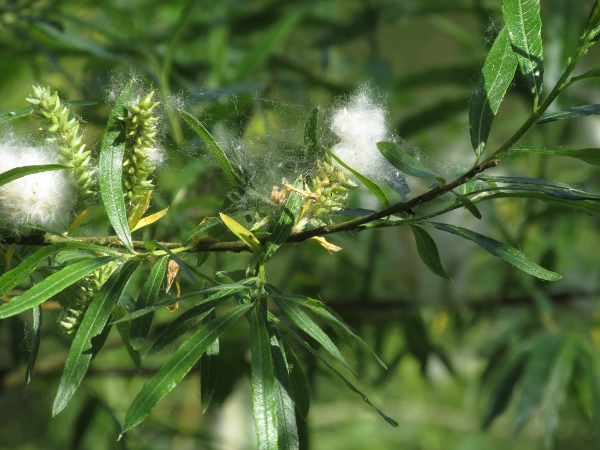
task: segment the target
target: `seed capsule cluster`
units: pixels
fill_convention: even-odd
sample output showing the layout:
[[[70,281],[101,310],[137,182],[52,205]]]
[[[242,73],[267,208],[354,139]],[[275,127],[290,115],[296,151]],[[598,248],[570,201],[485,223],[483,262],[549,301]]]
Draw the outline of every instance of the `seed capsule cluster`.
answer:
[[[317,200],[306,200],[308,201],[305,215],[310,223],[316,226],[321,226],[325,225],[323,218],[332,212],[338,211],[344,207],[348,197],[348,190],[358,186],[348,178],[341,168],[334,164],[328,155],[325,155],[317,161],[317,169],[315,175],[307,181],[309,191],[317,196]]]
[[[130,103],[127,107],[128,116],[119,118],[126,123],[126,144],[123,165],[123,184],[128,216],[130,216],[143,201],[148,191],[152,190],[154,186],[149,177],[156,167],[155,162],[157,152],[155,137],[157,133],[156,123],[159,119],[152,114],[160,103],[152,100],[154,91],[143,98]]]
[[[83,139],[79,129],[80,121],[65,104],[61,102],[58,92],[42,86],[32,86],[33,96],[26,100],[37,108],[39,113],[48,121],[48,125],[43,128],[55,136],[48,140],[56,143],[60,154],[61,163],[72,168],[72,175],[76,183],[78,200],[78,209],[82,208],[91,204],[95,193],[93,187],[95,183],[95,169],[92,164],[91,153],[82,142]]]
[[[60,322],[60,325],[67,334],[74,334],[77,330],[93,297],[100,289],[109,277],[117,268],[117,263],[111,262],[96,270],[89,276],[85,277],[80,283],[80,288],[83,295],[77,303],[68,308],[66,314]]]

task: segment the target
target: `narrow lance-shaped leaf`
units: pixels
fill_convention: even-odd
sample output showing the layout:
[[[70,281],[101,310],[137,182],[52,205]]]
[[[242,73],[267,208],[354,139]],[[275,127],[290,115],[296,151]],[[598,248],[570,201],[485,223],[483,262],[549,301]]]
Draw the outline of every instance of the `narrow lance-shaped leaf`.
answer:
[[[153,266],[147,279],[143,286],[135,306],[135,310],[139,310],[155,304],[158,300],[160,288],[165,276],[169,260],[169,256],[164,256],[157,261]],[[152,322],[152,314],[148,314],[131,321],[130,334],[130,340],[132,349],[139,350],[145,342]]]
[[[176,386],[191,369],[201,356],[210,346],[214,340],[220,337],[241,317],[249,311],[252,305],[239,305],[224,313],[201,328],[178,348],[176,352],[163,363],[158,371],[144,386],[136,398],[127,414],[122,430],[123,433],[142,422],[158,402]]]
[[[8,302],[0,305],[0,319],[15,315],[39,305],[50,298],[73,284],[102,266],[115,259],[112,255],[111,256],[84,260],[65,267],[59,271],[49,276],[39,283],[33,286],[23,294],[13,298]]]
[[[220,217],[223,222],[228,229],[247,245],[256,254],[260,253],[261,245],[257,238],[248,230],[242,225],[230,217],[224,214],[220,213]]]
[[[290,192],[281,210],[281,212],[276,225],[266,242],[260,259],[265,262],[270,259],[273,254],[288,238],[297,220],[298,215],[302,207],[302,198],[300,194],[296,192]]]
[[[213,157],[224,172],[230,182],[235,185],[241,184],[242,181],[238,174],[236,174],[226,154],[225,153],[200,121],[186,111],[179,109],[178,113],[198,135],[204,142]]]
[[[410,225],[410,228],[413,233],[415,240],[418,253],[424,264],[435,274],[447,280],[452,281],[445,271],[441,263],[438,250],[434,240],[431,237],[426,231],[419,227]]]
[[[201,391],[201,403],[202,411],[206,412],[211,403],[213,397],[216,390],[219,374],[219,358],[220,348],[219,339],[217,338],[208,348],[205,353],[201,356],[200,361]],[[207,325],[210,320],[214,320],[216,316],[214,309],[203,322],[203,325]]]
[[[251,374],[253,413],[255,428],[259,450],[278,450],[277,403],[276,399],[274,365],[270,345],[270,340],[264,311],[260,306],[252,309],[248,316],[250,324],[251,342]]]
[[[508,33],[505,27],[498,35],[487,56],[471,100],[469,115],[469,122],[472,145],[478,157],[484,152],[491,129],[493,121],[508,88],[514,76],[517,60],[512,50]]]
[[[67,166],[56,164],[49,164],[47,165],[33,165],[17,167],[2,173],[0,173],[0,186],[1,186],[24,176],[41,172],[58,170],[65,169],[69,169],[69,167]]]
[[[554,150],[533,148],[518,148],[516,149],[511,149],[509,152],[510,155],[516,155],[520,154],[522,155],[535,153],[540,154],[563,156],[578,159],[589,164],[600,166],[600,148],[568,149],[558,149]]]
[[[409,175],[424,178],[437,178],[438,176],[428,167],[396,144],[391,142],[378,142],[377,146],[382,155],[397,169],[402,172]]]
[[[543,54],[541,32],[540,0],[502,0],[502,11],[503,17],[513,50],[517,58],[520,69],[532,93],[537,97],[541,94],[543,78]]]
[[[131,345],[131,322],[123,322],[116,324],[116,328],[122,340],[124,346],[128,354],[136,369],[140,370],[141,362],[140,352]],[[128,312],[133,310],[135,306],[135,300],[128,294],[126,294],[121,296],[119,303],[116,307],[113,308],[113,313],[114,317],[124,317]],[[108,326],[104,328],[109,328]]]
[[[77,331],[70,349],[60,381],[58,390],[52,406],[52,416],[56,415],[64,409],[83,379],[93,355],[92,346],[92,338],[101,334],[115,305],[121,296],[128,282],[140,264],[141,260],[129,260],[120,267],[111,275],[98,292],[94,296]]]
[[[584,105],[544,114],[537,119],[536,123],[540,124],[552,122],[559,120],[569,119],[574,118],[583,117],[591,115],[596,115],[600,114],[600,104],[591,104],[589,105]]]
[[[420,225],[427,225],[462,237],[476,243],[484,248],[494,255],[506,261],[527,273],[541,279],[549,281],[556,281],[562,278],[560,274],[547,270],[533,262],[517,249],[508,245],[467,229],[447,224],[431,222],[424,222]]]
[[[109,249],[99,246],[72,241],[55,244],[41,248],[21,262],[18,266],[14,268],[0,277],[0,295],[3,295],[15,287],[32,273],[40,262],[54,254],[66,250],[86,250],[113,253],[117,253]]]
[[[292,383],[289,375],[290,370],[282,340],[278,332],[273,327],[269,326],[270,343],[275,375],[275,394],[277,406],[277,424],[279,445],[279,449],[284,450],[299,450],[299,440],[293,394]]]
[[[294,403],[297,411],[301,418],[306,420],[307,418],[310,406],[310,397],[307,380],[299,360],[292,348],[282,341],[284,351],[288,362],[290,379],[292,386]]]
[[[125,129],[123,123],[119,118],[127,116],[126,107],[133,97],[134,91],[133,83],[129,82],[124,88],[118,98],[110,114],[102,140],[99,156],[98,167],[98,173],[100,192],[106,213],[113,228],[127,249],[132,250],[133,245],[127,217],[122,184],[123,159],[125,148]]]
[[[318,108],[314,108],[311,112],[305,126],[304,135],[304,157],[305,167],[315,162],[319,154],[318,135]]]
[[[483,218],[479,210],[475,204],[467,197],[454,191],[451,192],[456,196],[458,200],[472,215],[478,219],[479,219]]]
[[[341,160],[338,156],[333,153],[327,148],[323,147],[324,150],[337,162],[344,168],[354,175],[357,179],[365,185],[382,203],[387,209],[390,206],[387,198],[385,194],[381,188],[374,182],[368,178],[353,169]]]
[[[33,335],[32,346],[29,358],[27,367],[25,381],[26,379],[26,385],[29,385],[31,377],[37,356],[41,340],[41,336],[42,316],[41,306],[38,305],[32,309],[33,315],[33,322],[32,326],[33,330]]]

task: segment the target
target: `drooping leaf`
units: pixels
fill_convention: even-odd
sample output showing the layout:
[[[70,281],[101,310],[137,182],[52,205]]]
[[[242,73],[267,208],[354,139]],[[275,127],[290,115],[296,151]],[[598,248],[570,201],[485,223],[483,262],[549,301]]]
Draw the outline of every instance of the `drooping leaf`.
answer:
[[[100,150],[98,164],[98,177],[100,192],[106,213],[113,228],[125,247],[131,251],[133,245],[127,217],[122,184],[123,158],[125,150],[125,128],[123,122],[118,118],[127,116],[127,104],[133,99],[134,91],[133,82],[129,82],[121,92],[110,114],[102,140]]]
[[[224,172],[230,182],[234,185],[242,184],[242,180],[238,174],[234,170],[227,156],[202,123],[193,116],[184,110],[178,109],[179,114],[198,135],[203,140],[214,159]]]
[[[541,31],[540,0],[502,0],[502,14],[514,53],[518,61],[520,69],[532,93],[537,97],[541,94],[543,81],[543,55]]]
[[[542,395],[548,379],[549,374],[556,352],[562,341],[562,335],[551,333],[546,333],[539,338],[533,347],[524,367],[521,385],[521,395],[514,421],[515,423],[515,429],[518,433],[533,416],[538,408],[542,399]]]
[[[504,183],[520,185],[532,185],[549,187],[566,194],[574,194],[573,197],[566,196],[565,198],[581,199],[600,198],[600,193],[576,186],[564,183],[548,180],[535,178],[519,177],[507,177],[482,175],[479,179],[486,181],[497,183]],[[517,186],[517,188],[524,188],[524,186]],[[552,193],[548,190],[545,190],[546,193]],[[500,187],[501,189],[506,187]]]
[[[127,414],[122,430],[124,433],[142,422],[162,397],[169,393],[183,378],[191,369],[201,356],[210,346],[214,340],[220,337],[241,317],[251,309],[253,305],[239,305],[222,314],[200,329],[180,346],[173,355],[166,360],[155,375],[149,379],[135,399]]]
[[[275,394],[277,406],[277,414],[278,446],[280,450],[299,450],[300,445],[297,426],[292,384],[290,377],[290,369],[282,339],[277,330],[269,326],[270,341],[270,345],[274,368],[275,378]]]
[[[69,167],[64,165],[56,164],[49,164],[45,165],[32,165],[17,167],[9,170],[0,174],[0,186],[1,186],[15,180],[28,175],[48,171],[52,171],[65,169],[69,169]]]
[[[427,232],[421,228],[413,225],[409,227],[413,233],[415,240],[418,253],[424,264],[435,274],[447,280],[452,281],[445,271],[441,263],[436,243]]]
[[[276,250],[287,240],[293,228],[297,221],[298,216],[302,208],[302,197],[298,192],[291,191],[281,209],[281,212],[275,227],[265,243],[264,248],[261,254],[261,260],[264,262],[268,261]]]
[[[428,167],[396,144],[391,142],[378,142],[377,146],[382,155],[397,169],[402,172],[409,175],[424,178],[437,178],[438,176]]]
[[[136,303],[135,310],[140,310],[149,306],[156,304],[158,300],[160,288],[165,276],[169,259],[167,255],[157,261],[153,266],[147,279],[143,286]],[[152,321],[152,314],[148,314],[131,321],[130,334],[130,341],[133,349],[138,350],[142,347],[146,340]]]
[[[114,260],[115,256],[107,256],[98,258],[84,260],[65,267],[59,271],[49,276],[39,283],[33,286],[21,295],[14,297],[7,303],[0,304],[0,319],[15,315],[39,305],[53,296],[70,286],[95,270]]]
[[[267,321],[264,310],[259,306],[250,311],[248,317],[250,323],[251,343],[251,374],[253,414],[258,446],[258,450],[278,450],[277,397],[273,358],[271,352]]]
[[[22,108],[17,109],[5,112],[0,114],[0,123],[10,121],[19,118],[28,116],[32,114],[38,107],[33,105],[29,105]]]
[[[275,302],[287,317],[300,329],[317,341],[322,346],[326,349],[328,353],[344,365],[349,370],[355,375],[355,373],[337,347],[320,327],[305,313],[293,302],[279,297],[275,297]]]
[[[246,287],[237,285],[230,287],[225,287],[214,294],[203,300],[199,304],[192,307],[170,322],[166,329],[160,336],[146,355],[148,357],[152,356],[161,351],[209,315],[214,308],[234,294],[247,289]]]
[[[92,340],[103,332],[114,306],[121,296],[127,284],[140,264],[141,260],[129,260],[119,267],[108,279],[100,289],[93,297],[91,302],[77,331],[67,357],[57,393],[52,406],[52,415],[55,416],[63,410],[75,392],[86,373],[94,352]]]
[[[600,69],[593,69],[586,72],[581,75],[573,77],[570,81],[571,83],[585,79],[599,77],[600,75]]]
[[[306,421],[310,407],[310,395],[308,387],[308,382],[301,364],[298,358],[292,348],[282,341],[289,368],[289,374],[292,387],[294,403],[297,411],[301,418],[305,419]]]
[[[509,151],[510,155],[519,154],[526,154],[531,153],[562,156],[575,158],[593,165],[600,165],[600,149],[596,148],[572,149],[559,149],[555,150],[523,148],[516,148]]]
[[[124,346],[128,354],[136,369],[139,370],[141,365],[141,359],[139,351],[132,346],[131,341],[131,322],[122,322],[116,324],[116,328],[122,340]],[[124,316],[135,308],[135,301],[128,293],[121,296],[118,306],[113,308],[113,315],[117,318]]]
[[[555,438],[562,409],[567,398],[567,391],[571,378],[577,353],[577,347],[575,337],[567,336],[561,346],[555,359],[554,364],[549,374],[548,382],[544,390],[542,402],[541,416],[544,429],[544,441],[546,448],[553,449],[555,442]]]
[[[370,406],[375,409],[382,418],[392,426],[397,427],[398,423],[385,414],[370,401],[366,395],[359,390],[341,373],[328,363],[326,359],[293,330],[280,321],[275,316],[269,315],[270,319],[289,334],[312,354],[324,364],[337,376],[344,382],[349,389],[357,394]]]
[[[72,241],[73,242],[64,242],[41,248],[21,262],[18,266],[14,268],[0,277],[0,295],[3,295],[15,287],[32,273],[40,262],[54,254],[66,250],[86,250],[111,253],[116,254],[113,250],[99,246]]]
[[[324,150],[337,162],[344,168],[354,175],[357,179],[365,185],[382,203],[387,209],[390,206],[387,198],[385,194],[379,186],[371,180],[353,169],[346,164],[327,148],[323,147]]]
[[[220,234],[225,228],[220,220],[215,217],[207,218],[203,221],[191,231],[189,232],[184,241],[186,244],[190,242],[200,234],[214,228],[218,229],[217,234]]]
[[[152,241],[152,244],[158,248],[164,251],[172,260],[176,262],[179,267],[188,277],[195,285],[201,287],[200,283],[196,279],[196,278],[185,262],[176,254],[170,250],[170,249],[155,241]]]
[[[42,315],[41,306],[38,305],[32,309],[33,317],[33,324],[32,322],[33,334],[32,345],[27,367],[25,381],[27,386],[29,385],[34,366],[36,361],[39,348],[41,341],[41,337]]]
[[[562,278],[560,274],[547,270],[533,262],[517,249],[508,245],[467,229],[447,224],[432,222],[423,222],[420,224],[434,227],[443,231],[457,235],[476,243],[484,248],[494,255],[506,261],[527,273],[541,279],[549,281],[556,281]]]
[[[318,141],[318,108],[314,108],[311,112],[305,126],[304,133],[304,167],[314,164],[319,154],[320,147]]]
[[[491,129],[493,121],[508,88],[514,76],[517,60],[512,49],[507,29],[505,28],[498,35],[487,56],[471,100],[469,115],[469,122],[472,146],[478,156],[484,152]]]
[[[454,191],[451,192],[456,196],[456,197],[461,204],[475,217],[479,219],[483,218],[479,210],[475,204],[467,197]]]
[[[482,428],[485,429],[492,423],[494,419],[504,412],[511,398],[515,386],[522,374],[527,354],[526,352],[521,350],[512,356],[508,362],[501,367],[493,381],[493,385],[486,404],[483,415]]]
[[[220,212],[220,217],[222,221],[228,229],[248,246],[255,254],[259,254],[261,250],[261,245],[257,238],[255,237],[253,233],[248,230],[242,225],[230,217]]]
[[[591,115],[596,115],[600,114],[600,104],[591,104],[589,105],[584,105],[566,109],[549,113],[544,114],[539,117],[536,122],[538,124],[553,122],[559,120],[569,119],[574,118],[583,117]]]
[[[201,356],[200,361],[201,391],[201,403],[202,411],[205,412],[210,405],[216,389],[219,376],[219,354],[220,350],[219,339],[217,338],[208,348],[205,353]],[[203,325],[206,325],[210,320],[214,320],[216,317],[214,310],[203,321]]]

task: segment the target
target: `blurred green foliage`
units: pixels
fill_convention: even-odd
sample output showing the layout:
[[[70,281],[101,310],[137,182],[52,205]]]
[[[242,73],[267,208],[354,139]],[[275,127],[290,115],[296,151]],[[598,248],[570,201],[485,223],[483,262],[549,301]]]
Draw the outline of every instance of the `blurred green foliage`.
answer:
[[[391,429],[307,354],[301,353],[312,391],[311,413],[303,433],[310,449],[542,449],[548,437],[544,432],[554,410],[563,411],[556,428],[556,449],[592,449],[600,447],[598,356],[600,349],[599,220],[551,203],[509,198],[480,205],[484,218],[480,223],[466,211],[454,212],[449,219],[516,246],[544,266],[565,276],[554,284],[534,280],[472,245],[457,245],[458,238],[434,232],[451,283],[436,277],[420,262],[411,232],[405,228],[330,237],[345,250],[331,257],[317,244],[281,249],[276,265],[268,266],[269,277],[279,288],[323,299],[352,325],[390,366],[383,372],[363,353],[346,346],[346,356],[360,373],[359,387],[401,425]],[[161,1],[7,0],[0,6],[0,112],[23,107],[31,83],[52,84],[67,99],[95,102],[76,109],[86,122],[87,137],[98,142],[109,111],[107,103],[131,76],[150,81],[166,102],[194,113],[218,140],[234,148],[240,142],[257,153],[291,150],[301,143],[304,123],[315,104],[326,108],[367,80],[387,98],[390,125],[430,166],[449,177],[473,162],[468,130],[468,104],[483,61],[500,23],[500,0],[410,0],[399,2],[380,0]],[[57,332],[58,312],[44,315],[42,348],[29,388],[23,382],[31,340],[30,323],[20,316],[0,321],[0,447],[14,449],[117,449],[254,448],[249,380],[247,329],[240,324],[221,342],[220,374],[212,407],[202,414],[198,369],[158,405],[146,422],[117,442],[120,425],[133,397],[161,361],[149,357],[137,371],[114,330],[69,408],[51,420],[50,405],[71,339]],[[154,210],[170,207],[169,215],[142,233],[143,239],[178,241],[206,216],[216,216],[228,185],[196,135],[171,112],[161,126],[161,142],[169,151],[168,162],[159,170]],[[591,1],[542,1],[546,85],[551,87],[572,52],[591,8]],[[498,173],[549,179],[600,190],[597,168],[568,157],[516,154],[503,163]],[[519,145],[534,148],[600,147],[597,116],[535,128]],[[488,146],[501,144],[528,116],[529,96],[526,81],[517,77],[500,109]],[[600,96],[597,77],[580,82],[558,99],[560,107],[595,103]],[[238,255],[212,254],[204,264],[210,269],[238,269]],[[31,122],[14,121],[3,133],[39,137]],[[579,72],[599,67],[598,49],[592,49]],[[162,331],[173,316],[161,310],[152,336]],[[97,233],[108,233],[108,222],[99,213],[92,223]]]

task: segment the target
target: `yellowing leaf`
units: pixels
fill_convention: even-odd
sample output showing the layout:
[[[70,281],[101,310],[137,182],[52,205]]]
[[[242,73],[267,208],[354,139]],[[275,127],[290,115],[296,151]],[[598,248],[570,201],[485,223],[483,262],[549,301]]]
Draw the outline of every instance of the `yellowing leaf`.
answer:
[[[6,266],[5,273],[9,271],[10,271],[11,268],[12,258],[14,254],[16,247],[16,243],[12,243],[9,247],[6,252],[5,256]]]
[[[130,231],[135,231],[141,228],[151,224],[155,222],[165,215],[168,211],[169,207],[166,208],[158,212],[151,215],[147,216],[142,219],[138,221],[134,228]]]
[[[134,210],[133,214],[129,220],[128,225],[131,231],[141,228],[137,226],[143,215],[146,210],[148,209],[151,198],[153,191],[151,190],[145,194],[144,201],[140,203],[136,209]]]
[[[88,207],[75,217],[75,218],[68,228],[66,232],[66,236],[70,234],[78,228],[87,217],[89,214],[91,207]]]
[[[179,273],[179,265],[176,261],[172,260],[171,259],[168,263],[167,280],[166,292],[167,294],[170,290],[175,279]]]
[[[334,256],[332,252],[337,252],[342,250],[342,248],[333,244],[329,243],[324,237],[316,236],[311,238],[311,239],[316,241],[322,246],[329,252],[330,256]]]
[[[261,249],[261,245],[257,238],[248,230],[246,228],[230,217],[224,214],[220,213],[220,217],[226,227],[248,246],[255,253],[259,253]]]

